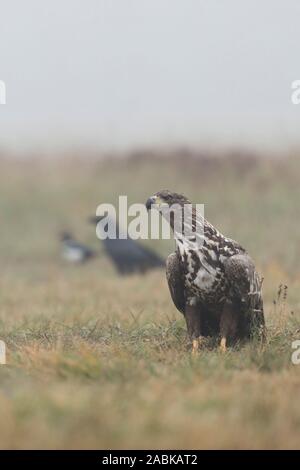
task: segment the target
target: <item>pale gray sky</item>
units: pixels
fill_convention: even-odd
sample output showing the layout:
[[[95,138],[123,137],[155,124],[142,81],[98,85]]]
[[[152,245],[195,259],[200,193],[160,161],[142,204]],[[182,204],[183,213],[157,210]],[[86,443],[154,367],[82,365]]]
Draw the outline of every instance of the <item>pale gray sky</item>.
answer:
[[[0,105],[0,148],[24,149],[96,146],[121,149],[125,147],[147,144],[251,145],[258,146],[290,146],[300,143],[300,106],[291,105],[291,82],[300,78],[299,46],[300,42],[300,0],[50,0],[0,0],[0,79],[7,83],[7,105]]]

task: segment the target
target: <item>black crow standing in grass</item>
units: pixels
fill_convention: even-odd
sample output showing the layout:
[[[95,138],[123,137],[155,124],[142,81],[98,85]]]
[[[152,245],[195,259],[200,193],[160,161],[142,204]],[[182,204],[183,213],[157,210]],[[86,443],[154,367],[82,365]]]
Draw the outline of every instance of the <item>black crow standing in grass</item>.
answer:
[[[165,263],[157,254],[133,240],[132,240],[127,233],[127,238],[118,238],[119,230],[118,224],[116,222],[116,228],[117,238],[113,239],[111,238],[107,238],[102,241],[105,251],[108,256],[112,261],[117,270],[120,275],[125,275],[135,273],[144,273],[154,268],[161,267],[165,267]],[[90,222],[96,225],[103,218],[100,216],[94,216],[89,219]]]

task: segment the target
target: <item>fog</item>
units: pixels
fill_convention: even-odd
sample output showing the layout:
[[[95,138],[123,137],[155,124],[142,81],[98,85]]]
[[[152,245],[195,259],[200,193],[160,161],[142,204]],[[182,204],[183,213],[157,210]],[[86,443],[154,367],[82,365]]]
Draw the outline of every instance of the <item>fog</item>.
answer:
[[[300,42],[300,3],[296,0],[227,0],[222,2],[218,0],[50,0],[0,1],[0,79],[6,83],[6,105],[0,105],[0,148],[13,150],[83,148],[123,149],[143,145],[240,145],[259,148],[284,148],[299,144],[300,106],[291,104],[291,82],[300,78],[298,51]]]

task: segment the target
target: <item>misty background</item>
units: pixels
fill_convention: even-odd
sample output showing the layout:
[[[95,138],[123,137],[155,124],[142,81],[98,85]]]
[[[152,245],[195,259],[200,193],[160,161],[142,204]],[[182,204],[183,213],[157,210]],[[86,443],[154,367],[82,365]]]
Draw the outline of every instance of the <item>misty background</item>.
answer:
[[[205,145],[214,147],[242,145],[246,147],[280,149],[299,145],[300,106],[291,104],[291,82],[300,78],[298,53],[300,41],[300,3],[296,0],[228,0],[221,2],[217,0],[43,0],[12,0],[0,3],[0,80],[5,81],[7,89],[7,105],[0,105],[0,150],[27,151],[40,149],[61,150],[72,148],[98,148],[120,150],[142,145]]]

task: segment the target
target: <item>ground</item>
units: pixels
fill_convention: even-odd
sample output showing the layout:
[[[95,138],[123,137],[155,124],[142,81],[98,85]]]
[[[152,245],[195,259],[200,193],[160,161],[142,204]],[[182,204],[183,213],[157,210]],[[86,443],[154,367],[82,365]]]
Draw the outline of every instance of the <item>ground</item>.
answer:
[[[171,160],[145,153],[103,163],[95,159],[70,158],[64,161],[31,160],[26,162],[0,158],[1,216],[0,338],[7,342],[7,366],[0,366],[0,448],[7,448],[252,448],[299,448],[300,434],[300,366],[291,364],[292,340],[300,339],[299,240],[300,159],[293,155],[275,159],[236,155],[208,159],[184,152],[184,158],[173,155]],[[93,228],[85,221],[101,202],[114,202],[119,194],[128,194],[130,202],[142,202],[162,187],[184,193],[196,202],[205,203],[206,217],[222,231],[248,248],[264,278],[264,292],[268,331],[268,342],[263,346],[255,342],[237,347],[222,355],[211,340],[197,357],[191,356],[184,320],[171,303],[163,270],[159,269],[141,277],[136,275],[121,279],[103,254]],[[99,250],[99,257],[84,266],[68,266],[60,259],[57,233],[64,228],[72,230],[77,238]],[[172,242],[152,241],[146,244],[166,256],[172,248]]]

